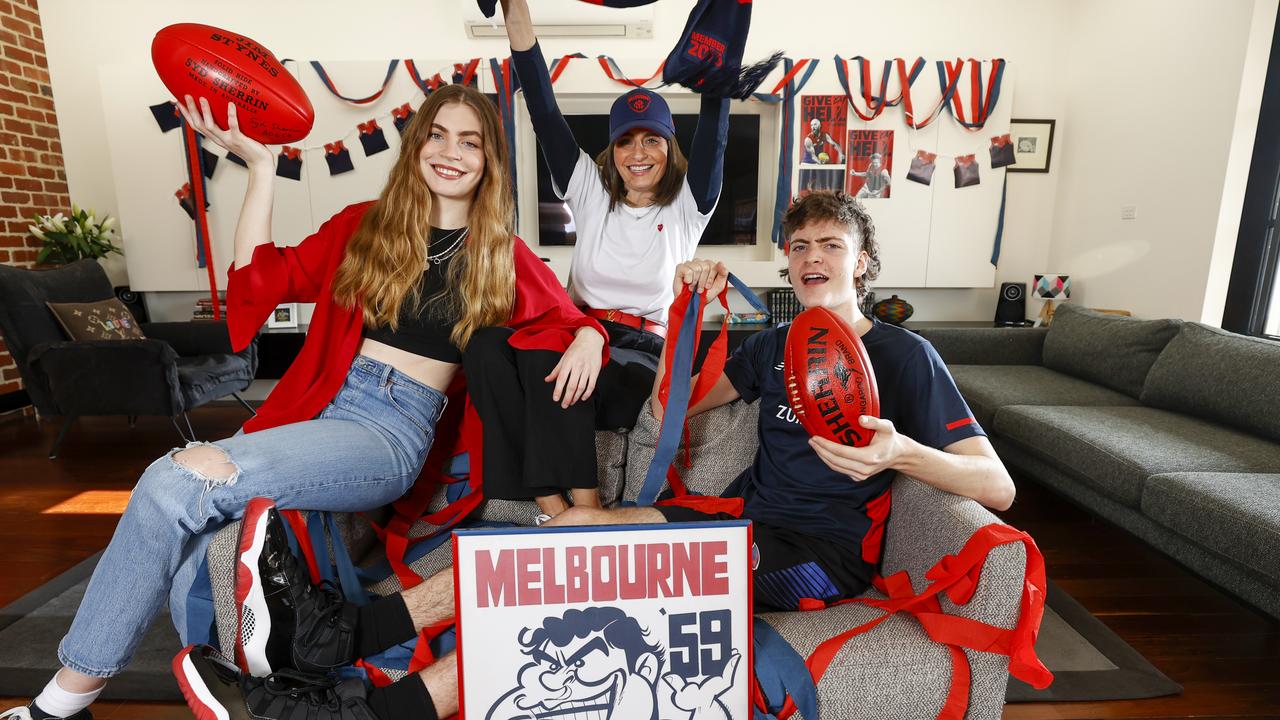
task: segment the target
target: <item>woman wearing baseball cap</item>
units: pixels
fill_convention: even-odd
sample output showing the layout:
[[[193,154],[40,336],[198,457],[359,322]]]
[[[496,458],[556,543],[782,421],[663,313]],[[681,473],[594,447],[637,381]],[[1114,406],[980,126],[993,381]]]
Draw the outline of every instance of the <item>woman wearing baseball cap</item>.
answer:
[[[485,497],[536,500],[545,515],[554,515],[568,507],[563,491],[571,491],[573,503],[599,507],[593,431],[632,426],[650,389],[666,331],[666,312],[674,297],[670,281],[678,264],[692,259],[721,191],[724,150],[727,142],[729,99],[703,94],[698,125],[688,160],[677,143],[671,111],[662,96],[640,87],[616,99],[610,113],[610,145],[593,158],[579,146],[556,103],[546,63],[534,33],[526,0],[501,0],[513,62],[556,193],[570,208],[578,231],[570,269],[569,295],[589,314],[600,320],[610,335],[610,360],[590,382],[562,388],[551,354],[513,350],[497,337],[473,342],[465,360],[471,396],[484,423]]]

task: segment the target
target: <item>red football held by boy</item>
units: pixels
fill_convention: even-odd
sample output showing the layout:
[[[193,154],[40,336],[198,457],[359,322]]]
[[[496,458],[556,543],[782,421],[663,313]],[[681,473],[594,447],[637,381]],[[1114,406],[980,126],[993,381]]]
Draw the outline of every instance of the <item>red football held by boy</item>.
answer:
[[[784,373],[790,405],[804,428],[812,435],[822,437],[848,446],[861,447],[870,443],[875,432],[860,425],[859,418],[864,415],[879,417],[879,402],[875,376],[864,346],[857,334],[843,319],[826,308],[816,307],[800,312],[789,327],[784,354]]]
[[[238,33],[196,23],[182,23],[165,27],[156,34],[151,47],[153,64],[166,87],[181,103],[187,94],[196,99],[207,98],[215,122],[222,128],[227,128],[227,103],[235,103],[240,128],[246,136],[265,144],[281,144],[299,141],[309,133],[314,122],[314,110],[300,84],[270,51],[257,42]]]

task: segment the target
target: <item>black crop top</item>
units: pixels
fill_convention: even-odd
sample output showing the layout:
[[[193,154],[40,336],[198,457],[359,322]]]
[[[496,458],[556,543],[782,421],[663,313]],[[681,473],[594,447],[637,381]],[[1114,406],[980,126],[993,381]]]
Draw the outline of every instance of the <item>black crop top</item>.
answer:
[[[429,260],[418,289],[418,304],[407,300],[401,305],[398,327],[394,332],[389,326],[373,327],[366,324],[363,330],[364,337],[422,356],[450,363],[462,363],[461,351],[449,339],[455,321],[431,307],[431,300],[444,289],[446,272],[457,253],[452,253],[438,264]],[[447,252],[457,237],[457,230],[443,230],[431,227],[429,255]]]

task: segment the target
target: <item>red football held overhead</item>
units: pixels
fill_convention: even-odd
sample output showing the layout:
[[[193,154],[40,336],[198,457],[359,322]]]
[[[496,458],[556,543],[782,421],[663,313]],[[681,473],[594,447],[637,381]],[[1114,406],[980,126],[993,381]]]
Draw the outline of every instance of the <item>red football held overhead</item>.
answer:
[[[860,447],[870,444],[875,432],[858,424],[861,415],[879,417],[879,402],[875,376],[864,346],[857,334],[844,320],[826,308],[816,307],[801,312],[793,321],[788,331],[784,355],[784,372],[790,405],[803,426],[811,435],[823,437],[845,445]]]
[[[165,27],[156,34],[152,44],[152,59],[158,74],[169,91],[181,102],[186,95],[208,99],[214,120],[222,129],[227,127],[227,102],[236,103],[239,126],[246,136],[266,144],[281,144],[299,141],[309,133],[314,121],[314,110],[301,86],[270,51],[257,42],[238,33],[196,23],[182,23]]]

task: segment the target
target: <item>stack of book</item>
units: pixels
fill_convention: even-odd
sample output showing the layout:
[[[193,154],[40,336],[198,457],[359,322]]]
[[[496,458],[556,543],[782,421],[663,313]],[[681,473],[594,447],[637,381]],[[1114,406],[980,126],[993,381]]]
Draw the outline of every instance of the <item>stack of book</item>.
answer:
[[[197,300],[193,313],[193,320],[210,320],[214,319],[214,310],[211,297],[204,297]],[[219,296],[219,305],[218,309],[220,318],[225,319],[227,311],[225,297]]]
[[[792,320],[802,309],[793,291],[789,288],[779,288],[768,291],[767,304],[770,314],[774,322],[784,322]]]

